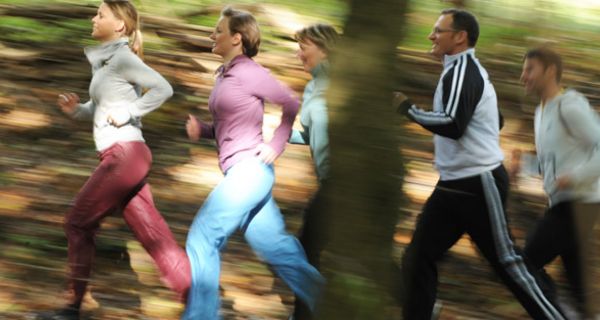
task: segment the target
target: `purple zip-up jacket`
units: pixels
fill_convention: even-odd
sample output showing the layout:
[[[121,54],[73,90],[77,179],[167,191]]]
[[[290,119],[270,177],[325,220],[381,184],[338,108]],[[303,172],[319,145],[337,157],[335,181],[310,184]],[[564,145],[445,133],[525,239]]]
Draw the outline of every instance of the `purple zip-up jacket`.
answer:
[[[291,133],[292,126],[299,108],[299,100],[290,89],[279,82],[263,67],[245,55],[238,55],[226,67],[222,67],[218,74],[216,82],[209,99],[209,109],[213,117],[213,124],[201,123],[201,137],[216,140],[221,171],[225,172],[232,166],[240,161],[257,155],[256,147],[263,143],[262,124],[263,126],[264,100],[283,106],[281,122],[268,145],[274,149],[278,155],[282,153]]]

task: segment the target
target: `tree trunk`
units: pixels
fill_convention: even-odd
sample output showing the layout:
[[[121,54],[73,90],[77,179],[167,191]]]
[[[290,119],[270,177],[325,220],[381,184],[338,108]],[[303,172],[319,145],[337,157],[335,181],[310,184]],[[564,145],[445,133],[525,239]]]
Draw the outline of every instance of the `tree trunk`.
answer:
[[[328,281],[327,289],[318,315],[318,319],[393,319],[391,307],[395,297],[389,294],[392,287],[398,284],[391,254],[394,233],[401,202],[401,188],[403,176],[403,165],[399,149],[400,117],[391,106],[391,95],[394,85],[394,66],[396,61],[396,47],[401,38],[408,1],[385,0],[374,2],[352,0],[350,14],[344,29],[344,34],[332,59],[332,80],[328,96],[328,103],[330,119],[331,179],[323,190],[328,206],[323,212],[331,223],[320,231],[329,233],[329,242],[322,257],[322,270]]]

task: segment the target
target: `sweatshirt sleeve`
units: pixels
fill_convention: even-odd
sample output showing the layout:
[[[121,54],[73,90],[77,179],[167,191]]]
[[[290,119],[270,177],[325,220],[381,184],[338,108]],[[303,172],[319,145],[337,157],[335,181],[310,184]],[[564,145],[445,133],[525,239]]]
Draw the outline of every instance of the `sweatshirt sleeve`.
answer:
[[[94,114],[95,110],[95,105],[91,99],[87,102],[82,104],[80,103],[74,112],[70,114],[71,117],[78,120],[89,120],[93,119]]]
[[[539,176],[542,174],[539,160],[536,153],[531,152],[525,152],[521,154],[521,159],[522,167],[521,172],[529,176]]]
[[[600,177],[600,120],[597,114],[591,107],[585,97],[579,96],[577,99],[571,99],[567,104],[565,100],[559,110],[560,114],[572,135],[589,151],[589,156],[586,161],[577,167],[573,168],[571,174],[574,184],[587,183],[592,182]]]
[[[291,135],[292,127],[299,108],[299,99],[295,97],[292,91],[273,77],[265,68],[254,74],[254,86],[250,88],[251,94],[261,99],[266,100],[279,105],[282,107],[282,115],[280,124],[275,130],[273,139],[267,144],[279,154],[283,152],[286,144]]]
[[[328,117],[325,106],[325,102],[324,99],[322,108],[312,108],[310,116],[311,116],[310,137],[310,145],[319,178],[322,179],[327,178],[329,170],[329,148],[328,125]]]
[[[476,65],[469,57],[465,55],[457,61],[454,67],[443,76],[442,83],[443,88],[442,107],[442,111],[425,111],[413,105],[408,109],[408,117],[433,133],[456,140],[462,137],[483,94],[484,84],[484,80]]]
[[[148,66],[136,55],[128,51],[127,54],[121,54],[115,62],[115,68],[123,77],[126,81],[139,86],[146,92],[134,102],[128,106],[128,110],[132,118],[139,118],[158,108],[169,98],[173,95],[173,90],[169,83],[157,72]]]

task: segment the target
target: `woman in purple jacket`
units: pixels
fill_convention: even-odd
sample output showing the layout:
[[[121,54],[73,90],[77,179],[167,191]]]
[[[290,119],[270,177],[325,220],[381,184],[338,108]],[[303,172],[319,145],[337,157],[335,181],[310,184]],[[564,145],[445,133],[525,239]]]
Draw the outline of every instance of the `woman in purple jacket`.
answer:
[[[187,251],[192,267],[192,284],[184,319],[218,319],[220,258],[219,251],[236,228],[242,230],[247,241],[259,256],[268,262],[293,291],[313,309],[319,292],[324,280],[316,269],[307,262],[304,252],[297,239],[286,232],[283,218],[272,196],[274,180],[273,162],[281,154],[290,135],[293,122],[298,111],[299,103],[290,90],[273,78],[267,70],[251,59],[259,52],[260,32],[255,18],[246,12],[225,8],[211,38],[214,42],[212,52],[224,58],[224,64],[218,71],[215,85],[209,100],[209,108],[213,118],[213,124],[202,123],[191,115],[186,125],[189,138],[194,141],[200,138],[216,139],[220,166],[225,176],[207,198],[192,224],[187,241]],[[281,122],[269,144],[264,142],[262,131],[264,99],[280,105],[283,109]]]

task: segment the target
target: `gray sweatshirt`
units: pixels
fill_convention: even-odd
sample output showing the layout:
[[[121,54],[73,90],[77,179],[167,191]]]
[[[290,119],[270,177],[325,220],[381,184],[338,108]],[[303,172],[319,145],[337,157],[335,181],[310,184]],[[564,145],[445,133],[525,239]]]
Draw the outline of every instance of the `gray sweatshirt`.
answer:
[[[167,81],[158,73],[149,67],[135,54],[129,48],[127,38],[121,38],[98,46],[85,48],[85,53],[92,67],[92,78],[89,89],[90,100],[84,104],[80,104],[71,116],[77,119],[93,119],[94,125],[94,139],[97,151],[102,151],[117,142],[134,141],[144,141],[141,130],[142,126],[141,118],[148,113],[156,109],[173,94],[173,90]],[[107,123],[108,112],[114,108],[124,108],[131,115],[128,123],[118,128]]]
[[[539,166],[544,182],[544,190],[548,195],[551,206],[563,201],[600,202],[600,119],[587,100],[583,95],[574,90],[569,90],[547,102],[544,107],[540,106],[536,109],[534,122],[535,130],[535,141]],[[569,175],[572,180],[572,187],[564,190],[556,190],[555,179],[563,175]]]

